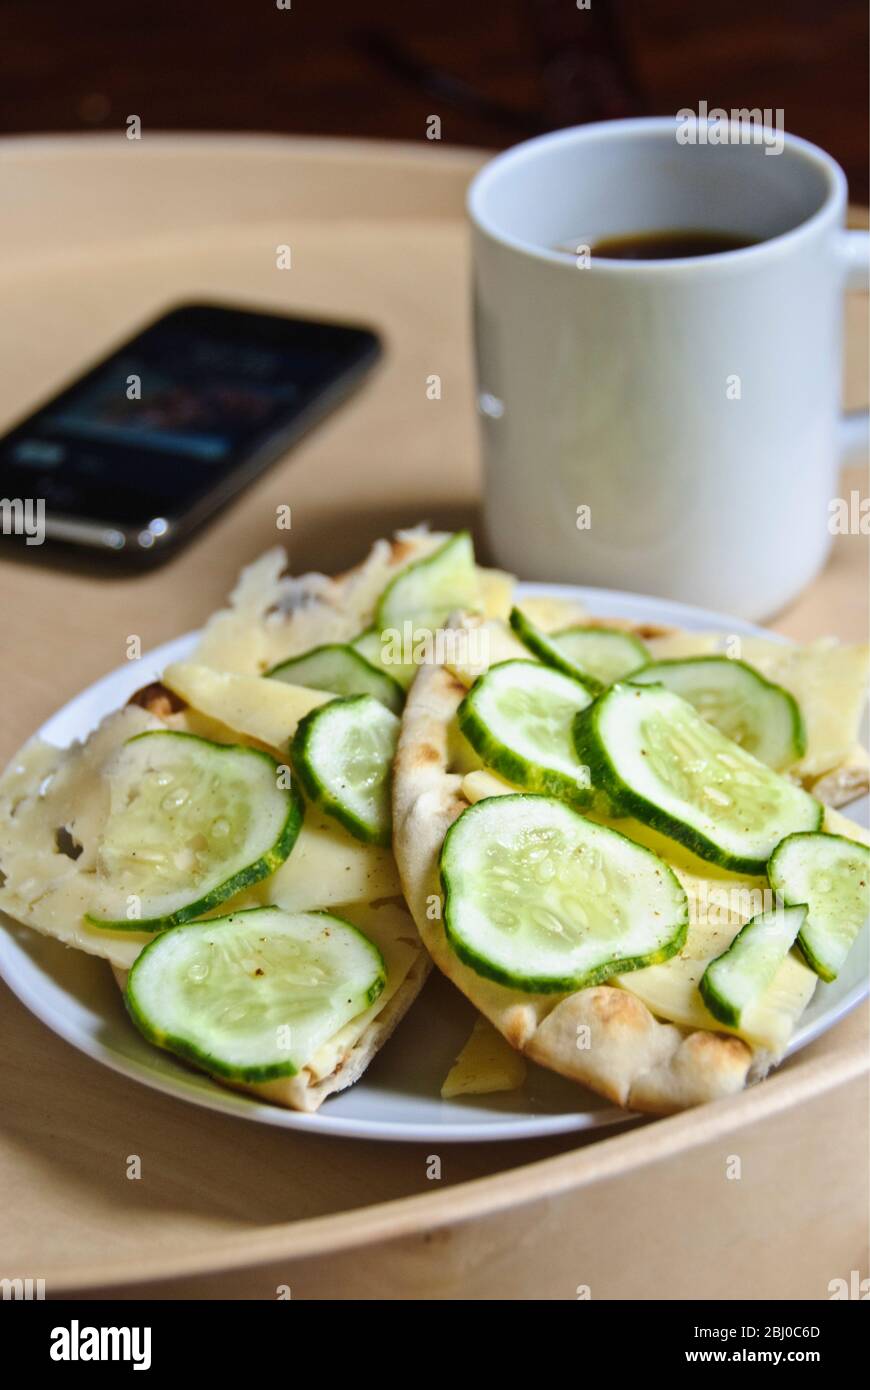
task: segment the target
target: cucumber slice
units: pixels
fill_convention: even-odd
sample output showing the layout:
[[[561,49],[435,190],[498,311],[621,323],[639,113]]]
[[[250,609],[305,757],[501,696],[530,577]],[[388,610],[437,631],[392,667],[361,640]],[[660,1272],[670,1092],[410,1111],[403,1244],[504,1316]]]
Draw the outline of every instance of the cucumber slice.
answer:
[[[607,686],[638,670],[650,661],[650,653],[642,641],[633,634],[622,630],[594,627],[573,626],[553,633],[551,639],[557,647],[587,679],[595,680],[602,686]]]
[[[798,761],[806,752],[806,734],[800,710],[793,696],[780,686],[769,681],[747,663],[720,654],[658,661],[631,675],[630,682],[642,684],[659,683],[689,702],[706,720],[761,761],[778,770],[783,770]]]
[[[288,857],[302,825],[303,809],[298,792],[282,785],[280,766],[270,755],[249,747],[220,744],[179,731],[148,731],[127,741],[109,772],[110,811],[97,848],[96,907],[86,918],[94,925],[112,930],[161,931],[204,914],[237,892],[272,874]],[[127,916],[134,902],[140,915]]]
[[[583,682],[588,690],[595,696],[603,688],[600,681],[583,673],[571,657],[561,649],[553,637],[543,632],[519,609],[515,607],[511,611],[509,620],[512,630],[533,655],[538,660],[572,678]]]
[[[609,797],[615,814],[630,815],[684,845],[700,857],[727,869],[759,875],[765,873],[768,858],[779,841],[792,832],[819,829],[823,808],[814,798],[753,757],[701,717],[689,703],[659,685],[643,686],[617,683],[574,719],[574,740],[578,758],[589,766],[592,783]]]
[[[183,927],[153,940],[134,961],[124,993],[130,1016],[148,1040],[215,1075],[234,1081],[259,1082],[294,1075],[311,1059],[319,1047],[378,998],[386,982],[385,962],[376,946],[345,920],[327,913],[288,913],[273,906],[239,912]]]
[[[744,1010],[758,999],[771,984],[791,948],[806,917],[806,907],[779,907],[752,918],[740,931],[727,950],[708,965],[699,983],[700,993],[711,1014],[722,1023],[734,1028],[740,1027]]]
[[[870,910],[870,848],[843,836],[824,833],[796,833],[788,836],[777,846],[769,861],[768,874],[771,885],[788,905],[806,904],[807,917],[796,939],[808,966],[823,980],[829,982],[836,978]]]
[[[376,669],[382,670],[399,685],[403,692],[409,688],[417,672],[417,664],[412,661],[406,663],[394,659],[394,644],[390,642],[384,643],[380,631],[375,628],[368,628],[350,643],[353,650],[357,652]]]
[[[432,630],[442,627],[453,610],[474,608],[478,604],[480,588],[471,538],[467,532],[460,532],[451,537],[431,555],[408,566],[393,579],[382,595],[377,608],[376,625],[381,632],[388,628],[401,630],[404,623],[409,620],[414,628]]]
[[[507,780],[530,791],[559,795],[581,808],[592,804],[594,794],[574,749],[572,731],[574,716],[591,702],[593,696],[578,680],[531,660],[511,660],[497,664],[477,679],[457,710],[458,727],[483,761]]]
[[[265,674],[269,677],[291,684],[329,692],[342,696],[367,694],[379,700],[394,713],[400,712],[404,702],[404,693],[400,684],[382,669],[378,669],[351,646],[342,644],[327,644],[312,649],[301,655],[278,664]]]
[[[568,992],[600,982],[615,974],[666,960],[681,949],[688,929],[687,896],[670,868],[654,854],[615,831],[591,822],[561,801],[548,797],[513,794],[486,799],[465,810],[447,832],[440,857],[446,935],[454,951],[475,973],[526,993]]]
[[[356,838],[365,842],[389,845],[391,840],[390,779],[400,720],[369,694],[332,700],[301,720],[292,743],[292,758],[297,775],[307,796],[338,821]]]

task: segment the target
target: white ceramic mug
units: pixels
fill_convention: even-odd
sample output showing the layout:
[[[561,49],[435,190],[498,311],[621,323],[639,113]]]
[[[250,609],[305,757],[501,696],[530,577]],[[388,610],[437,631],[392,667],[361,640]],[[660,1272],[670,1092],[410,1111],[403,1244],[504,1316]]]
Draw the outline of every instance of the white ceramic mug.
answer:
[[[607,122],[555,132],[515,147],[488,163],[471,184],[475,328],[484,465],[486,529],[495,560],[529,579],[549,579],[660,594],[757,620],[769,617],[789,601],[821,568],[832,540],[829,522],[844,446],[861,447],[867,423],[840,418],[843,290],[867,283],[868,234],[844,231],[847,181],[836,162],[808,142],[770,130],[767,143],[714,143],[679,144],[675,117]],[[707,229],[754,241],[744,249],[674,260],[609,260],[584,253],[600,238],[674,229]]]

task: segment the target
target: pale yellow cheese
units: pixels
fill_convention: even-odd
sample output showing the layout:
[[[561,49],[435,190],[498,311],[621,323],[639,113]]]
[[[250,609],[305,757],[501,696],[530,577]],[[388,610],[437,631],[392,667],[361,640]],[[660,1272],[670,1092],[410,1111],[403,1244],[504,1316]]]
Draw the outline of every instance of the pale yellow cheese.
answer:
[[[462,796],[471,804],[475,804],[479,801],[492,796],[516,793],[519,789],[489,770],[482,769],[471,771],[464,776],[460,788]]]
[[[721,651],[724,638],[721,633],[699,633],[688,631],[679,631],[644,640],[653,661],[677,659],[694,656],[715,654]]]
[[[402,895],[395,859],[389,849],[359,842],[332,819],[325,816],[314,806],[308,804],[302,828],[289,858],[268,878],[244,890],[219,910],[226,912],[249,906],[274,905],[289,911],[304,911],[346,903],[366,903]]]
[[[483,614],[488,619],[497,619],[507,622],[513,603],[513,596],[516,583],[514,576],[500,570],[477,567],[477,572],[480,588],[480,597]]]
[[[803,778],[819,777],[850,756],[857,740],[862,713],[866,702],[870,649],[867,645],[844,645],[827,638],[799,647],[748,637],[742,639],[742,657],[769,679],[781,685],[795,697],[803,715],[807,736],[807,753],[790,771]]]
[[[457,633],[451,658],[445,662],[447,669],[468,687],[492,665],[510,659],[533,660],[532,654],[519,640],[507,624],[499,620],[493,619],[483,622],[468,621]]]
[[[510,1046],[500,1032],[482,1015],[475,1020],[471,1035],[450,1070],[441,1087],[442,1099],[451,1099],[464,1095],[477,1095],[518,1089],[525,1081],[527,1066],[524,1056]]]
[[[523,613],[538,627],[545,632],[555,632],[570,626],[581,625],[590,621],[590,615],[583,605],[574,601],[541,596],[523,598],[517,605]]]
[[[185,662],[171,664],[163,674],[162,682],[196,710],[236,732],[257,740],[275,752],[279,759],[287,757],[289,744],[301,717],[335,697],[326,692],[318,691],[259,676],[218,671],[204,665]]]

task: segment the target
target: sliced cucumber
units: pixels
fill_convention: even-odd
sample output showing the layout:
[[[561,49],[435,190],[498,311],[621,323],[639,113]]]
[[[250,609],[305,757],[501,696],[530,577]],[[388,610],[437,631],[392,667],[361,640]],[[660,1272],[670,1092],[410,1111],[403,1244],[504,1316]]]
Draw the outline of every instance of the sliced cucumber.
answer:
[[[571,734],[575,715],[592,701],[592,694],[578,680],[532,660],[511,660],[497,664],[476,680],[456,712],[459,729],[483,761],[507,780],[530,791],[560,795],[581,808],[591,805],[595,796],[585,770],[575,752]]]
[[[378,998],[387,980],[383,958],[375,945],[346,921],[327,913],[289,913],[273,906],[239,912],[179,928],[152,941],[136,959],[127,980],[125,996],[132,1019],[150,1042],[188,1060],[212,1074],[235,1081],[258,1082],[296,1074],[329,1038]]]
[[[296,685],[334,693],[339,696],[367,694],[377,699],[395,713],[399,713],[404,703],[404,693],[400,684],[382,669],[378,669],[352,646],[341,644],[326,644],[278,664],[266,673],[268,677]]]
[[[572,678],[583,682],[590,693],[597,694],[602,688],[602,684],[597,679],[584,675],[571,657],[561,649],[553,637],[543,632],[518,608],[514,607],[511,611],[509,619],[512,630],[533,655],[538,660]]]
[[[599,682],[601,686],[607,686],[644,666],[650,659],[649,651],[641,640],[633,634],[622,630],[599,627],[574,626],[552,633],[552,639],[558,648],[586,678]]]
[[[768,874],[771,885],[788,905],[806,904],[807,917],[798,935],[798,944],[808,964],[822,980],[830,982],[837,977],[859,932],[870,912],[870,848],[843,836],[821,833],[796,833],[788,836],[776,847],[769,861]]]
[[[361,695],[330,701],[301,720],[292,743],[293,764],[305,793],[359,840],[388,846],[391,839],[390,776],[401,721],[372,696]]]
[[[574,739],[578,758],[589,766],[592,784],[609,796],[615,814],[630,815],[684,845],[702,858],[734,871],[763,874],[773,849],[788,833],[818,829],[823,815],[821,804],[738,746],[700,716],[690,704],[661,686],[616,684],[575,718]]]
[[[452,536],[432,554],[410,565],[394,578],[380,597],[375,624],[382,633],[386,629],[400,629],[407,620],[413,627],[430,631],[442,627],[453,610],[474,608],[479,602],[480,590],[471,537],[466,531]]]
[[[351,647],[373,666],[377,669],[381,669],[405,691],[409,688],[417,672],[417,665],[413,660],[406,662],[396,659],[396,648],[399,644],[391,640],[383,641],[381,633],[375,628],[369,628],[352,641]]]
[[[699,983],[700,995],[715,1018],[731,1027],[739,1028],[744,1010],[759,998],[771,984],[791,948],[806,917],[806,907],[779,907],[752,918],[740,931],[727,950],[708,965]]]
[[[274,872],[291,852],[302,823],[302,803],[295,789],[285,786],[279,764],[267,754],[249,747],[218,744],[192,734],[173,731],[148,731],[127,741],[109,772],[110,810],[97,850],[96,903],[86,920],[111,930],[160,931],[197,917]]]
[[[780,686],[769,681],[747,663],[720,654],[654,662],[631,675],[631,683],[661,684],[690,703],[709,722],[764,763],[778,770],[783,770],[798,761],[806,752],[806,735],[800,710],[793,696]]]
[[[592,985],[610,976],[666,960],[682,948],[688,927],[687,896],[672,871],[657,856],[614,831],[589,821],[561,801],[550,797],[513,794],[488,798],[465,810],[446,833],[439,864],[445,896],[444,921],[448,941],[460,959],[478,974],[524,992],[566,992]]]

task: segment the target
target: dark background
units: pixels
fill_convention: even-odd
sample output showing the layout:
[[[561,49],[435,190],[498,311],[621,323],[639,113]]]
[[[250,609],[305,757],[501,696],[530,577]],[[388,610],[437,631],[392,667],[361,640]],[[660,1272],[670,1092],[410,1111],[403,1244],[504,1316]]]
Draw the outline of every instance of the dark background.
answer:
[[[443,141],[496,148],[561,125],[628,115],[671,113],[705,99],[710,107],[783,107],[785,128],[828,148],[847,170],[853,201],[867,202],[867,0],[713,0],[591,0],[590,10],[577,10],[576,0],[291,0],[290,10],[279,10],[274,0],[0,0],[0,134],[122,129],[128,114],[140,115],[144,129],[228,129],[422,140],[430,113],[441,116]]]

